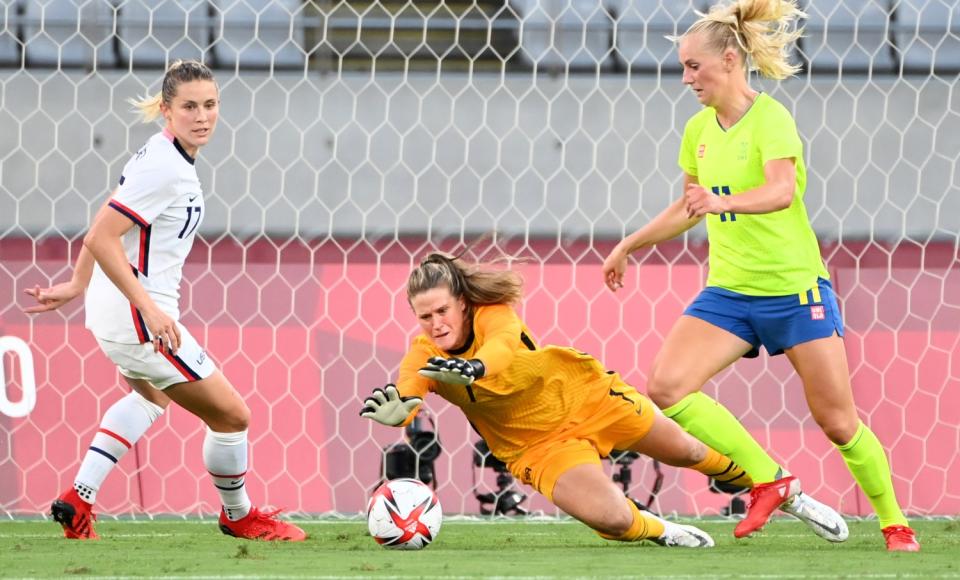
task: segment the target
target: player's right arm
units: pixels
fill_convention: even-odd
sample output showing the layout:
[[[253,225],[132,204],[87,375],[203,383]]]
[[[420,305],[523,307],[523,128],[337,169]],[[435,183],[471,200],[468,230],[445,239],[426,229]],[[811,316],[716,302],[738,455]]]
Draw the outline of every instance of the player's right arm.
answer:
[[[140,313],[154,340],[154,350],[158,352],[163,344],[175,355],[180,345],[180,333],[174,320],[159,308],[139,281],[130,266],[122,244],[122,238],[135,224],[132,220],[115,209],[108,204],[99,211],[91,228],[84,239],[84,244],[106,275]]]
[[[604,261],[602,269],[605,283],[613,291],[623,287],[623,279],[627,266],[627,259],[632,253],[641,249],[652,247],[661,242],[678,236],[702,221],[703,217],[689,217],[684,196],[681,196],[648,223],[619,242]],[[699,183],[697,177],[685,172],[683,189],[684,193],[690,185]]]
[[[374,389],[371,395],[364,400],[360,415],[388,426],[407,426],[418,412],[424,398],[429,390],[430,381],[418,374],[418,370],[431,354],[422,344],[415,340],[413,344],[401,362],[399,375],[396,386],[392,383]]]
[[[38,284],[33,288],[25,289],[24,293],[33,297],[38,304],[24,309],[24,313],[33,314],[55,310],[66,304],[84,292],[89,284],[93,272],[94,258],[86,246],[82,245],[75,264],[71,280],[46,288],[40,288]],[[115,189],[113,195],[117,194]]]
[[[74,267],[73,275],[70,281],[57,284],[43,289],[38,285],[24,290],[24,293],[34,298],[38,303],[24,309],[24,313],[33,314],[45,312],[57,309],[71,301],[84,292],[89,282],[93,269],[94,259],[88,250],[82,246]]]

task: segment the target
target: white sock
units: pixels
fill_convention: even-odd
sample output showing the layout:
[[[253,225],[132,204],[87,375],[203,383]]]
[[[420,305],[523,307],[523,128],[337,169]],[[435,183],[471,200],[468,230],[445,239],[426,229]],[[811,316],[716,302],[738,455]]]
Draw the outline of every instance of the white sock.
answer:
[[[74,481],[74,486],[81,498],[91,504],[95,502],[97,493],[103,482],[118,462],[164,412],[163,408],[148,401],[134,391],[113,404],[104,414],[98,431],[93,438]]]
[[[246,516],[250,511],[252,506],[245,487],[245,475],[248,463],[248,450],[247,431],[232,433],[217,433],[208,428],[203,445],[203,457],[205,466],[210,474],[219,493],[225,514],[230,521],[236,521]]]

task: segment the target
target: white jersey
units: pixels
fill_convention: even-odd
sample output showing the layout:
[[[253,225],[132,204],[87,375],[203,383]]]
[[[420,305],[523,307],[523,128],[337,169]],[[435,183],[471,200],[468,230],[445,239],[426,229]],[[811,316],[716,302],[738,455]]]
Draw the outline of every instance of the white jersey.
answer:
[[[204,213],[203,197],[200,183],[192,159],[172,134],[166,130],[153,136],[125,165],[116,195],[108,202],[109,207],[130,219],[135,225],[121,239],[132,270],[159,308],[175,320],[179,319],[179,290],[183,265],[192,247],[195,236]],[[151,337],[140,314],[97,264],[86,293],[86,325],[97,338],[120,343],[134,344],[149,342]]]

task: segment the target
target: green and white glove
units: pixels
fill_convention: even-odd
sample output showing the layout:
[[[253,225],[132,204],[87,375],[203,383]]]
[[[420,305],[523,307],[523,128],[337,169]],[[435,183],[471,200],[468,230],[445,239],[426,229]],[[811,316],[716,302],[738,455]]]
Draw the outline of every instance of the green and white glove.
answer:
[[[421,397],[411,397],[401,398],[395,384],[388,384],[383,388],[375,388],[371,396],[365,399],[359,416],[371,419],[388,426],[398,426],[423,402]]]

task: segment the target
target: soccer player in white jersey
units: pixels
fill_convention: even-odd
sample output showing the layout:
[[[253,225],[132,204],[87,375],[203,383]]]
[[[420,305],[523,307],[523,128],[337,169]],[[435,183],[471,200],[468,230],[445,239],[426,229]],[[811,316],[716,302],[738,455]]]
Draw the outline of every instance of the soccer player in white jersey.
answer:
[[[86,326],[134,390],[107,410],[72,486],[54,502],[50,511],[69,539],[95,539],[93,506],[98,488],[117,462],[161,415],[171,400],[200,418],[208,426],[203,446],[203,461],[221,498],[220,530],[225,534],[248,539],[300,541],[307,537],[301,529],[276,517],[276,512],[263,512],[252,505],[245,488],[248,457],[247,428],[251,411],[192,335],[179,322],[179,290],[182,268],[204,214],[203,193],[194,165],[198,150],[209,141],[215,129],[219,110],[219,89],[209,68],[195,61],[177,61],[166,71],[160,94],[134,102],[146,123],[163,116],[165,129],[151,137],[126,164],[114,194],[96,216],[77,261],[72,281],[45,289],[36,288],[26,291],[40,303],[26,311],[39,312],[57,308],[86,290]]]

